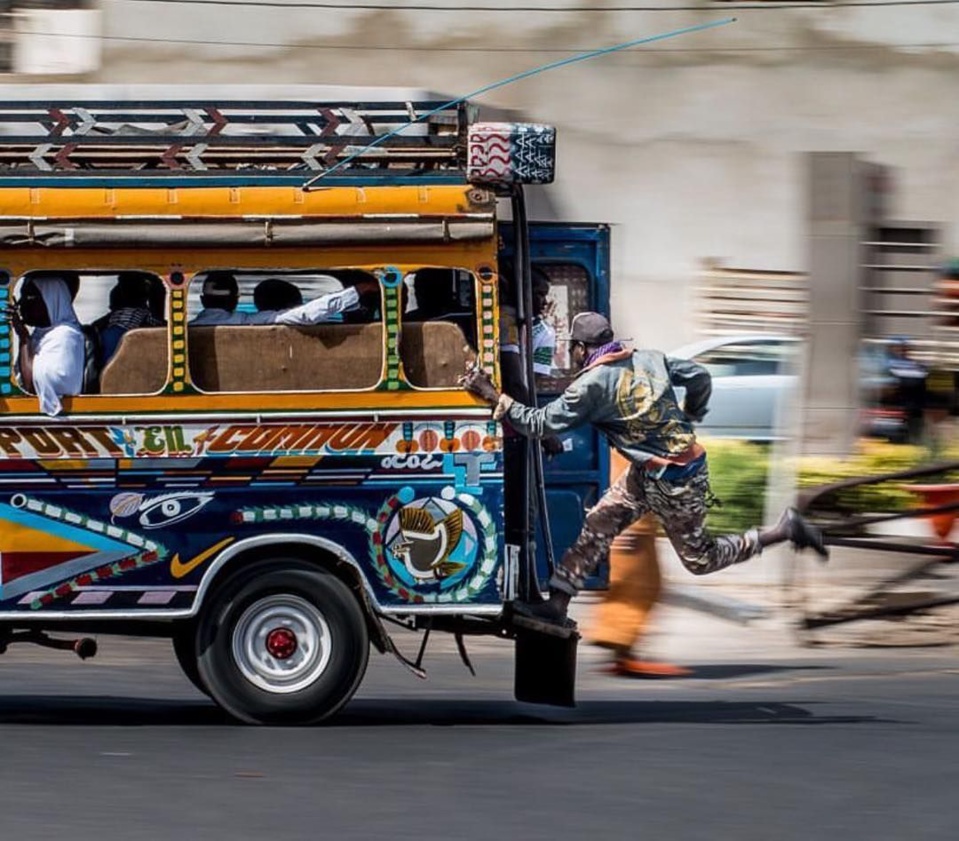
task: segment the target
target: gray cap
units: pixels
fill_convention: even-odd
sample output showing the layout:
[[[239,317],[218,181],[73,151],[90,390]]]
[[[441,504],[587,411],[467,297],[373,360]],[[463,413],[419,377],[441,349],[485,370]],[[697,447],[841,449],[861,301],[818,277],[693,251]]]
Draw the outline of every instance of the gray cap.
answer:
[[[581,312],[574,317],[571,324],[569,339],[574,342],[580,342],[587,345],[600,345],[613,341],[614,334],[609,322],[605,317],[598,313],[592,312]]]

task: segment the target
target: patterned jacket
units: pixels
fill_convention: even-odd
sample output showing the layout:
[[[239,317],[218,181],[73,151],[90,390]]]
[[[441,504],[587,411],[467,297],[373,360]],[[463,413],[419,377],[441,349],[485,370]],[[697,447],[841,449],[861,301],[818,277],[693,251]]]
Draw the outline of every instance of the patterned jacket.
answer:
[[[673,461],[702,450],[697,445],[692,423],[705,415],[711,391],[710,375],[703,367],[690,361],[669,358],[655,350],[624,350],[600,358],[583,370],[562,394],[542,409],[530,407],[504,396],[497,409],[497,417],[503,417],[518,431],[532,438],[558,434],[587,423],[595,425],[614,448],[635,463]],[[673,386],[686,388],[685,410],[679,405]]]

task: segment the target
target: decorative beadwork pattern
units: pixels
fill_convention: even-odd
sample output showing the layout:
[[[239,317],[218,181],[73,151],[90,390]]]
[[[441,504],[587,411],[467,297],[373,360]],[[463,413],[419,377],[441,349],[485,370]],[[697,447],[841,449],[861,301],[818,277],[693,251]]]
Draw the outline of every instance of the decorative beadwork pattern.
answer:
[[[481,281],[480,288],[481,307],[480,311],[481,327],[481,337],[480,359],[481,365],[491,376],[494,372],[496,360],[495,321],[494,320],[494,286],[492,281]]]
[[[188,384],[186,376],[186,294],[184,288],[175,288],[170,290],[172,316],[171,320],[172,342],[172,380],[171,387],[173,392],[182,392],[187,389]]]
[[[387,267],[381,279],[384,292],[384,312],[386,351],[386,372],[385,389],[392,391],[401,390],[409,387],[404,381],[401,374],[400,344],[401,334],[399,317],[401,296],[400,292],[403,280],[402,272],[396,267]]]

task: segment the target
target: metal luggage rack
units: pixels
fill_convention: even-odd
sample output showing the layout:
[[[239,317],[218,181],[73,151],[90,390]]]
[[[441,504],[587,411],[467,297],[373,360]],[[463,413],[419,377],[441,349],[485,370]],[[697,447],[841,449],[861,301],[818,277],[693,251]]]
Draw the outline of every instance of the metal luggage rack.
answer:
[[[442,102],[308,102],[163,100],[111,102],[101,101],[30,102],[0,101],[0,182],[23,179],[32,184],[46,178],[66,179],[102,176],[130,176],[155,178],[236,176],[267,180],[283,176],[303,180],[325,171],[354,155],[356,159],[337,169],[334,178],[350,180],[397,176],[435,176],[465,180],[467,133],[472,108],[464,103],[444,108]],[[410,127],[383,141],[383,137],[403,126]],[[375,144],[366,154],[363,148]]]
[[[947,539],[952,523],[959,513],[959,462],[945,462],[920,468],[869,477],[861,477],[808,489],[799,495],[798,509],[823,529],[826,545],[880,552],[891,552],[917,556],[918,560],[896,574],[883,578],[844,604],[824,611],[801,613],[800,629],[811,630],[860,620],[904,617],[959,603],[959,575],[947,566],[959,562],[959,545]],[[854,506],[842,501],[842,497],[885,482],[901,483],[903,489],[913,488],[924,497],[922,504],[908,510],[857,516]],[[906,537],[870,535],[865,528],[889,521],[939,518],[939,542],[934,539],[932,527],[928,539]],[[952,480],[925,485],[913,482],[919,478],[952,476]],[[922,592],[902,591],[902,587],[922,580],[924,587]],[[937,496],[944,502],[936,503]]]

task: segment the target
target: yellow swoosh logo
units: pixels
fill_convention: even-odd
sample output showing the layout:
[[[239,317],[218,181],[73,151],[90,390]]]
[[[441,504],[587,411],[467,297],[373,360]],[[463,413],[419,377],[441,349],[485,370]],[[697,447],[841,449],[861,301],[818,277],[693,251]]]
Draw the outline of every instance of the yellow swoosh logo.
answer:
[[[178,553],[174,555],[171,561],[170,570],[173,577],[178,579],[183,577],[233,541],[235,537],[229,537],[209,547],[186,562],[181,562]]]

